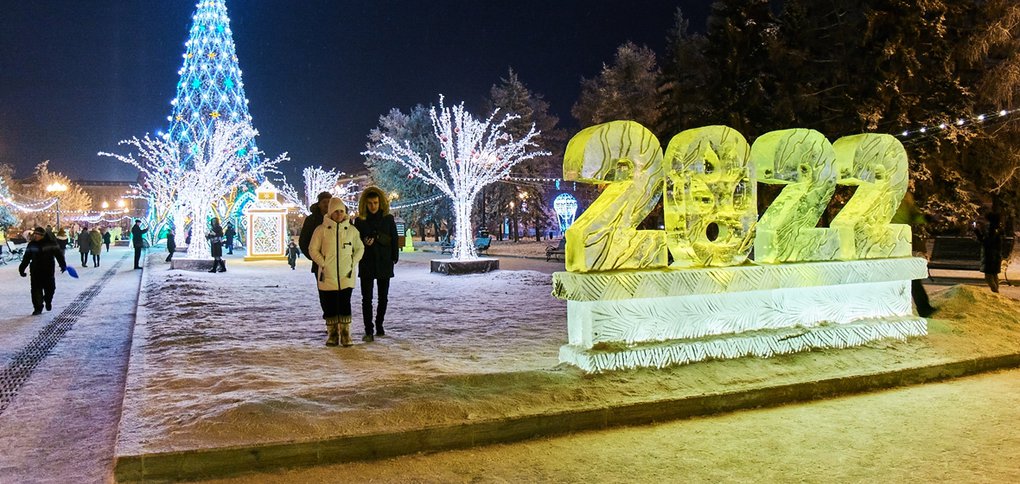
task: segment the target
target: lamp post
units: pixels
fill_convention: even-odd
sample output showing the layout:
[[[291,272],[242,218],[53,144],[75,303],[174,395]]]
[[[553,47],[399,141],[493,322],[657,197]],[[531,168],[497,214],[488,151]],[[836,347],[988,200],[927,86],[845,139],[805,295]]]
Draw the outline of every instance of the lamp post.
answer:
[[[58,232],[60,229],[60,201],[59,194],[65,192],[69,188],[64,184],[59,182],[55,182],[46,186],[45,189],[48,193],[55,193],[56,201],[56,228]]]

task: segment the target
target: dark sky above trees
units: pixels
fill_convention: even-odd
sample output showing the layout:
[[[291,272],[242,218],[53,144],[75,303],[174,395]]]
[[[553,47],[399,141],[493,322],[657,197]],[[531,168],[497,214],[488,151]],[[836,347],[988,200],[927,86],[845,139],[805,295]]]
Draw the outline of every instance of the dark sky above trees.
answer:
[[[261,131],[259,146],[271,156],[289,150],[293,161],[283,168],[290,179],[298,180],[300,168],[311,165],[336,166],[348,172],[361,169],[367,133],[392,106],[406,111],[416,103],[435,103],[442,92],[450,102],[464,101],[479,116],[490,87],[512,67],[529,88],[545,97],[563,127],[574,129],[569,107],[577,100],[581,77],[595,77],[603,63],[611,62],[617,46],[629,40],[661,52],[677,6],[681,7],[695,29],[702,31],[710,1],[631,0],[627,2],[593,0],[439,0],[424,2],[405,0],[345,1],[327,0],[227,0],[254,126]],[[7,2],[0,18],[0,162],[15,165],[19,177],[29,175],[32,166],[48,158],[52,169],[78,179],[134,179],[135,169],[95,155],[99,150],[114,151],[119,140],[165,129],[195,2],[186,0],[147,2],[119,0],[51,0],[34,2]]]

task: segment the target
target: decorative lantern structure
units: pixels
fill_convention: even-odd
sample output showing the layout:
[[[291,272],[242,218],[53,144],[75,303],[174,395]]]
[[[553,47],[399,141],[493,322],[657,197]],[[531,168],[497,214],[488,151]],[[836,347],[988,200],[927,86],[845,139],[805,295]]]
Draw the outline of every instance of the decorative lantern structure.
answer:
[[[578,203],[575,197],[567,193],[563,193],[555,198],[553,205],[559,221],[560,231],[565,233],[573,222],[578,208]]]
[[[286,218],[287,210],[277,199],[278,190],[267,180],[255,190],[257,198],[245,208],[244,212],[247,218],[247,242],[248,252],[244,259],[245,261],[260,260],[286,260],[285,251],[287,243],[287,222]]]

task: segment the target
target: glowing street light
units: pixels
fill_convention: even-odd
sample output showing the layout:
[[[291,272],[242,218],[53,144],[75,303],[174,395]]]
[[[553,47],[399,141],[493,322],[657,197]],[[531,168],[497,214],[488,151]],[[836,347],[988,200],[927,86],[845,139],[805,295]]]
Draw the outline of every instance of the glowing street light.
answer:
[[[101,204],[101,208],[105,210],[109,208],[109,204],[107,201],[103,201]]]
[[[60,201],[59,194],[68,191],[68,186],[62,183],[58,182],[54,182],[46,186],[45,189],[48,193],[55,193],[56,201],[56,227],[58,232],[60,229]]]

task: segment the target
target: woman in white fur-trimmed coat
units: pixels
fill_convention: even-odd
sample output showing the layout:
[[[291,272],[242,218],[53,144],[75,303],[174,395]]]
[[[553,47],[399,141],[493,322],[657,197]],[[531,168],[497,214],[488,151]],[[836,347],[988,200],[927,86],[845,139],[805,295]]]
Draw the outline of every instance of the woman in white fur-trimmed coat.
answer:
[[[364,253],[364,246],[357,229],[348,222],[346,208],[340,198],[332,198],[329,203],[324,222],[314,230],[309,246],[309,254],[318,267],[317,282],[320,302],[328,333],[326,345],[335,347],[338,343],[350,347],[351,298],[357,275],[358,264]]]

